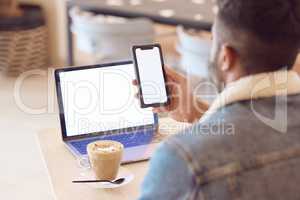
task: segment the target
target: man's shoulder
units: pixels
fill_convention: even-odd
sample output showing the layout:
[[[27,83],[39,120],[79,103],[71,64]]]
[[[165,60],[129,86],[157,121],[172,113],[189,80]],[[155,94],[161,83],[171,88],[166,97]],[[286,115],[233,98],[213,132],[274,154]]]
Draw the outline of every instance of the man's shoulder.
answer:
[[[266,126],[256,119],[251,110],[251,103],[248,101],[244,101],[229,105],[212,114],[204,121],[200,122],[170,138],[167,142],[169,146],[173,147],[174,151],[184,159],[194,163],[193,165],[198,165],[199,170],[204,167],[213,168],[228,162],[232,162],[245,156],[245,154],[250,153],[250,149],[251,149],[255,139],[259,133],[251,134],[254,130],[255,126],[258,130],[260,126]]]
[[[255,115],[251,109],[252,103],[251,101],[241,101],[228,105],[209,115],[204,121],[200,121],[189,128],[179,133],[175,136],[170,139],[169,143],[174,143],[179,140],[181,144],[193,150],[198,151],[207,152],[208,149],[212,149],[212,151],[216,151],[214,146],[216,146],[220,149],[228,147],[232,145],[236,142],[240,144],[238,140],[246,139],[249,137],[253,137],[253,134],[247,134],[253,132],[253,127],[265,129],[266,125],[261,122]],[[260,102],[255,102],[258,103],[264,107],[265,101]]]
[[[181,155],[190,156],[192,161],[203,167],[212,167],[222,165],[222,163],[233,162],[237,160],[242,160],[253,154],[273,150],[278,144],[283,142],[282,137],[286,138],[297,133],[296,132],[293,127],[299,127],[299,125],[295,126],[289,116],[300,115],[300,99],[298,94],[287,99],[292,106],[288,105],[287,110],[288,123],[286,125],[290,134],[281,134],[272,124],[283,124],[281,119],[274,120],[273,116],[269,116],[272,123],[262,120],[268,118],[268,114],[276,114],[275,109],[285,109],[276,107],[276,104],[282,105],[281,104],[282,99],[276,100],[276,97],[252,101],[244,101],[238,102],[228,105],[214,113],[204,121],[200,122],[181,132],[174,137],[170,138],[168,142],[170,146],[176,146],[176,150]],[[290,103],[294,101],[294,105]],[[286,141],[291,141],[287,139]]]

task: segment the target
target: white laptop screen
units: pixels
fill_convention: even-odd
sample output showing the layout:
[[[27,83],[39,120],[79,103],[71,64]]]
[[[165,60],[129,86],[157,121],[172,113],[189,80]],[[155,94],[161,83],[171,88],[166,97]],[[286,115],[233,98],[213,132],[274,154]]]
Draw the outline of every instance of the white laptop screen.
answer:
[[[59,74],[62,99],[63,104],[66,130],[66,136],[75,136],[87,134],[137,127],[154,124],[155,122],[154,116],[151,109],[141,109],[138,100],[134,96],[137,90],[132,84],[132,80],[135,79],[134,67],[133,64],[126,64],[124,65],[114,66],[62,72]]]

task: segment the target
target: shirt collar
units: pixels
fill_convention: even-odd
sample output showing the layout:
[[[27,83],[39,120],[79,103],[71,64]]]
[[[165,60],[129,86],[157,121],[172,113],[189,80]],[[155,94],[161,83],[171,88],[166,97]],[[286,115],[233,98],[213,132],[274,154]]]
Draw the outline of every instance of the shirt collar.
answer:
[[[264,73],[244,77],[236,81],[231,83],[225,88],[221,94],[219,94],[215,100],[206,114],[202,117],[201,121],[207,118],[211,114],[215,112],[219,109],[225,106],[239,101],[256,99],[265,98],[276,96],[289,95],[300,94],[300,78],[298,74],[293,71],[281,70],[276,72]]]

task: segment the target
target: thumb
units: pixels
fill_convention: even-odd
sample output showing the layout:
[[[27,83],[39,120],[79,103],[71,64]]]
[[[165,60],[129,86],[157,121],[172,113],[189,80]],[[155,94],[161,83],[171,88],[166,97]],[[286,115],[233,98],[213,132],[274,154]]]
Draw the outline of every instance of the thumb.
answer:
[[[178,81],[179,81],[185,78],[184,77],[183,75],[179,73],[175,70],[169,67],[165,67],[165,72],[166,70],[167,77],[177,82]]]

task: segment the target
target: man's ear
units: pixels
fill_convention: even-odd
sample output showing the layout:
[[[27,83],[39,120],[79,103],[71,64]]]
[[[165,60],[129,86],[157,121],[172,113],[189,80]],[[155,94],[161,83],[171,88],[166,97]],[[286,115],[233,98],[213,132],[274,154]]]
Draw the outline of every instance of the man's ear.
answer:
[[[219,59],[221,68],[220,70],[224,72],[232,70],[232,69],[235,65],[237,60],[237,54],[235,50],[233,48],[226,44],[223,44],[221,48],[220,57]]]

